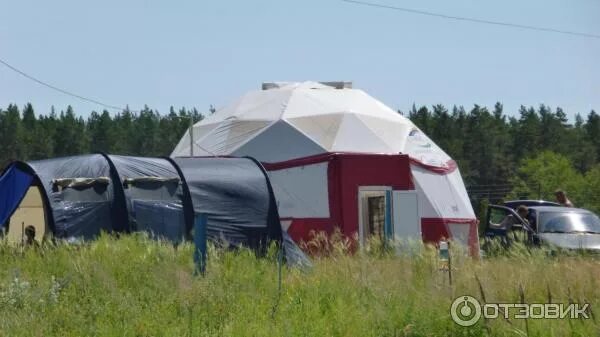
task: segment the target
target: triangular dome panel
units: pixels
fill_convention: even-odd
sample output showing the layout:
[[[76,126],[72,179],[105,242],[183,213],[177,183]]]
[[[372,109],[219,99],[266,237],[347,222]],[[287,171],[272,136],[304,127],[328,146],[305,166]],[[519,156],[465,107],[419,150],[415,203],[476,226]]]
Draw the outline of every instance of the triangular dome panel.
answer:
[[[249,141],[232,152],[231,155],[238,156],[251,156],[262,162],[277,162],[289,160],[295,158],[306,157],[326,152],[326,150],[318,144],[286,122],[281,119],[267,128],[255,136]]]
[[[238,104],[236,113],[233,115],[238,119],[243,120],[247,119],[254,120],[265,120],[274,121],[280,119],[287,106],[293,91],[283,91],[269,90],[267,91],[255,92],[248,94],[246,99]]]
[[[411,124],[400,122],[394,122],[387,119],[360,114],[356,115],[370,131],[377,135],[379,139],[386,144],[389,148],[393,149],[398,153],[405,147],[406,139],[412,128]]]
[[[373,132],[360,120],[356,114],[348,114],[343,114],[343,119],[340,126],[334,143],[329,151],[332,152],[354,152],[377,153],[394,153],[394,150],[379,138],[377,134]]]
[[[265,121],[249,121],[227,120],[220,123],[201,139],[195,142],[195,150],[198,149],[209,153],[209,155],[228,155],[232,151],[249,140],[272,123]]]
[[[343,114],[339,113],[337,114],[328,114],[287,119],[288,124],[289,123],[326,149],[331,149],[336,139],[337,134],[343,118]]]
[[[192,128],[195,142],[201,141],[205,137],[214,129],[221,123],[216,122],[218,123],[204,124],[201,125],[197,124]],[[186,156],[191,155],[190,149],[190,145],[189,128],[184,134],[182,138],[177,145],[174,152],[180,153]],[[196,148],[194,151],[194,155],[197,155],[203,152],[196,152]]]

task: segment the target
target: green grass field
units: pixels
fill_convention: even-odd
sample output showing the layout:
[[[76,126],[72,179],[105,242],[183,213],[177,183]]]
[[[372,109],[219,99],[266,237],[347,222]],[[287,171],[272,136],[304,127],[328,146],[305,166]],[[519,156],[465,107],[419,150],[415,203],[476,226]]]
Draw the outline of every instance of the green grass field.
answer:
[[[175,249],[169,244],[151,241],[140,235],[116,239],[105,236],[83,247],[61,246],[37,250],[13,248],[4,243],[0,245],[0,336],[480,336],[591,336],[600,334],[600,327],[595,316],[587,320],[494,320],[467,328],[456,325],[450,318],[449,309],[454,297],[469,294],[481,300],[480,284],[487,302],[520,302],[520,285],[526,302],[590,302],[593,310],[600,310],[600,263],[591,257],[549,257],[545,251],[516,250],[507,255],[476,261],[456,253],[453,262],[453,285],[448,284],[447,275],[439,270],[436,253],[431,248],[409,256],[395,257],[375,249],[363,254],[348,255],[340,243],[327,256],[314,259],[314,267],[307,271],[283,268],[282,292],[278,296],[278,274],[276,254],[259,260],[249,251],[227,252],[210,248],[206,277],[193,277],[192,246],[188,244]]]

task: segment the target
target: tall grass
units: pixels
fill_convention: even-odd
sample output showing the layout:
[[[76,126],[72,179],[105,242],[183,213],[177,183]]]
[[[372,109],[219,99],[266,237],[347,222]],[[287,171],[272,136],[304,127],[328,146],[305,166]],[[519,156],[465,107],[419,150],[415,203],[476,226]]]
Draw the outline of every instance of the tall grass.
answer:
[[[282,294],[278,294],[276,254],[273,249],[267,258],[259,259],[250,250],[227,251],[210,248],[206,277],[193,277],[192,246],[187,244],[174,248],[168,243],[152,241],[139,234],[119,239],[106,236],[83,246],[60,246],[21,250],[4,243],[0,245],[0,336],[476,336],[489,334],[496,336],[590,336],[600,334],[600,325],[594,320],[529,320],[527,329],[523,320],[496,320],[466,328],[457,325],[450,319],[449,306],[456,296],[470,294],[481,300],[483,294],[488,302],[520,302],[519,287],[522,287],[525,302],[546,302],[563,303],[588,301],[595,310],[600,303],[600,264],[594,259],[578,256],[551,256],[543,252],[525,250],[509,256],[501,255],[478,261],[453,252],[453,285],[448,284],[447,274],[440,271],[436,251],[430,248],[402,249],[399,257],[394,253],[396,249],[373,243],[363,252],[348,255],[351,245],[340,240],[329,242],[324,238],[316,246],[326,244],[330,249],[328,253],[314,258],[312,270],[283,269]]]

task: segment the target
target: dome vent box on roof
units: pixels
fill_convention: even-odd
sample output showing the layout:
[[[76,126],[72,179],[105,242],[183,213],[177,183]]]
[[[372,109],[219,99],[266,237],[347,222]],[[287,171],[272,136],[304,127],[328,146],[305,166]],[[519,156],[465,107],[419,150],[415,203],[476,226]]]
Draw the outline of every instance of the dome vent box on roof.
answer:
[[[351,81],[326,81],[324,82],[313,82],[323,85],[337,89],[352,89],[353,85]],[[287,82],[263,82],[262,85],[262,90],[280,89],[287,86],[301,83]],[[313,89],[319,89],[318,87]]]

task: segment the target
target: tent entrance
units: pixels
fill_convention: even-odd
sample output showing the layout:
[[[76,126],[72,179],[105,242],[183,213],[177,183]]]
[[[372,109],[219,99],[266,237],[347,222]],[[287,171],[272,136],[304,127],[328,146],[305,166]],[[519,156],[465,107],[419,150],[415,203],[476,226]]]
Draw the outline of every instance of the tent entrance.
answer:
[[[12,215],[8,223],[8,230],[7,237],[9,242],[16,243],[23,243],[25,240],[24,230],[29,226],[33,226],[35,229],[35,239],[40,242],[41,242],[48,231],[47,220],[45,214],[44,205],[42,197],[42,192],[38,186],[32,185],[28,189],[24,197],[19,206]]]
[[[392,188],[387,186],[361,186],[358,193],[359,221],[359,237],[360,245],[364,246],[366,242],[371,239],[381,240],[385,240],[390,238],[392,234],[390,230],[391,218],[391,192]]]

